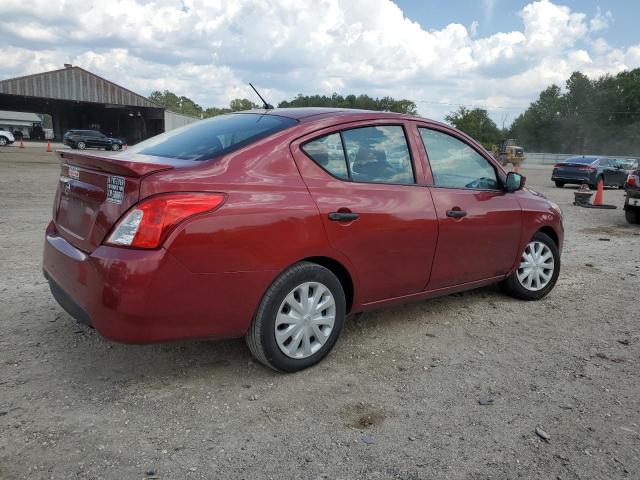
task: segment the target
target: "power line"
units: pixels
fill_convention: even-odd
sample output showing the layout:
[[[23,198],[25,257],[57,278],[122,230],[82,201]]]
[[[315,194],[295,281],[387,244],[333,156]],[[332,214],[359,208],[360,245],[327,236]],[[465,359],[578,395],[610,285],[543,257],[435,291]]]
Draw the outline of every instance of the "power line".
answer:
[[[518,110],[524,112],[529,109],[531,105],[527,107],[489,107],[480,105],[457,103],[442,102],[426,100],[417,100],[416,103],[423,103],[447,106],[460,107],[460,106],[472,108],[479,108],[490,111],[495,110]],[[640,111],[637,112],[621,111],[587,110],[582,110],[576,113],[582,114],[585,113],[589,113],[605,115],[640,115]]]

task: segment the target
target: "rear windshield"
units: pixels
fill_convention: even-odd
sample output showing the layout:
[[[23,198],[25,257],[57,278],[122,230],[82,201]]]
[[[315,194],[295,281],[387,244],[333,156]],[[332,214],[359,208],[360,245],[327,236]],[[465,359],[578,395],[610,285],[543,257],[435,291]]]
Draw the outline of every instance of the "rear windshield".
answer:
[[[572,157],[565,160],[566,163],[588,164],[592,164],[599,159],[596,157]]]
[[[218,116],[195,122],[185,126],[148,139],[127,150],[127,153],[150,155],[197,161],[207,160],[244,146],[298,123],[293,119],[274,115],[258,114],[230,114]]]

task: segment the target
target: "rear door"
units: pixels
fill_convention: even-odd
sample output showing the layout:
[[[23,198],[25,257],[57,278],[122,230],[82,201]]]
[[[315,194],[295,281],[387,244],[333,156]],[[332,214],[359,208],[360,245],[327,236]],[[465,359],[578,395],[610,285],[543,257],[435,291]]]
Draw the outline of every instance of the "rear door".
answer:
[[[438,218],[439,228],[438,244],[428,289],[438,289],[492,278],[506,274],[516,261],[521,235],[521,209],[515,194],[504,191],[497,166],[467,141],[451,132],[428,126],[420,126],[418,130],[424,146],[434,182],[430,188]]]
[[[109,142],[108,137],[100,132],[96,132],[95,135],[95,143],[97,147],[104,148],[108,146]]]
[[[615,159],[607,159],[607,166],[603,169],[604,181],[605,185],[612,186],[623,186],[626,179],[626,172],[622,166],[621,160]]]
[[[341,130],[337,127],[312,134],[293,143],[292,152],[302,176],[319,210],[331,246],[349,259],[358,277],[361,303],[369,303],[421,291],[428,280],[434,255],[438,229],[436,213],[429,191],[424,185],[422,166],[413,163],[404,123],[388,124],[380,122],[362,122]]]

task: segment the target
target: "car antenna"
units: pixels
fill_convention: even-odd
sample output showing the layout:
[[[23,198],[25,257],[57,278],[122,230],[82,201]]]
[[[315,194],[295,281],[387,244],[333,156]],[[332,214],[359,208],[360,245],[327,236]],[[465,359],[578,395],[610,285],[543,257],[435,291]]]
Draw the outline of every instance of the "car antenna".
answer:
[[[271,104],[267,103],[254,86],[250,83],[249,84],[254,91],[263,103],[264,109],[267,110],[274,109],[274,108]]]

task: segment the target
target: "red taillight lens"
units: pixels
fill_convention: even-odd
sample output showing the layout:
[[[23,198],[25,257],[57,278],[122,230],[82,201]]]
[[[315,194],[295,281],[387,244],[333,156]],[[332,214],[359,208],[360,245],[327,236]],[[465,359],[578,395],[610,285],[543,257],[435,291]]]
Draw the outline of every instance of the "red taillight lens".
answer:
[[[640,186],[638,183],[638,177],[632,174],[629,174],[627,180],[627,184],[630,186],[635,187]]]
[[[201,193],[196,192],[192,193],[183,193],[163,194],[155,196],[143,201],[128,211],[118,222],[104,244],[119,246],[126,246],[138,248],[157,248],[172,230],[180,223],[192,216],[214,210],[223,204],[225,198],[223,194]]]
[[[596,171],[596,169],[595,167],[587,166],[582,166],[577,168],[579,169],[577,170],[583,171],[587,171],[591,172]]]
[[[563,166],[564,165],[560,163],[556,163],[554,166],[554,168],[559,168]]]

